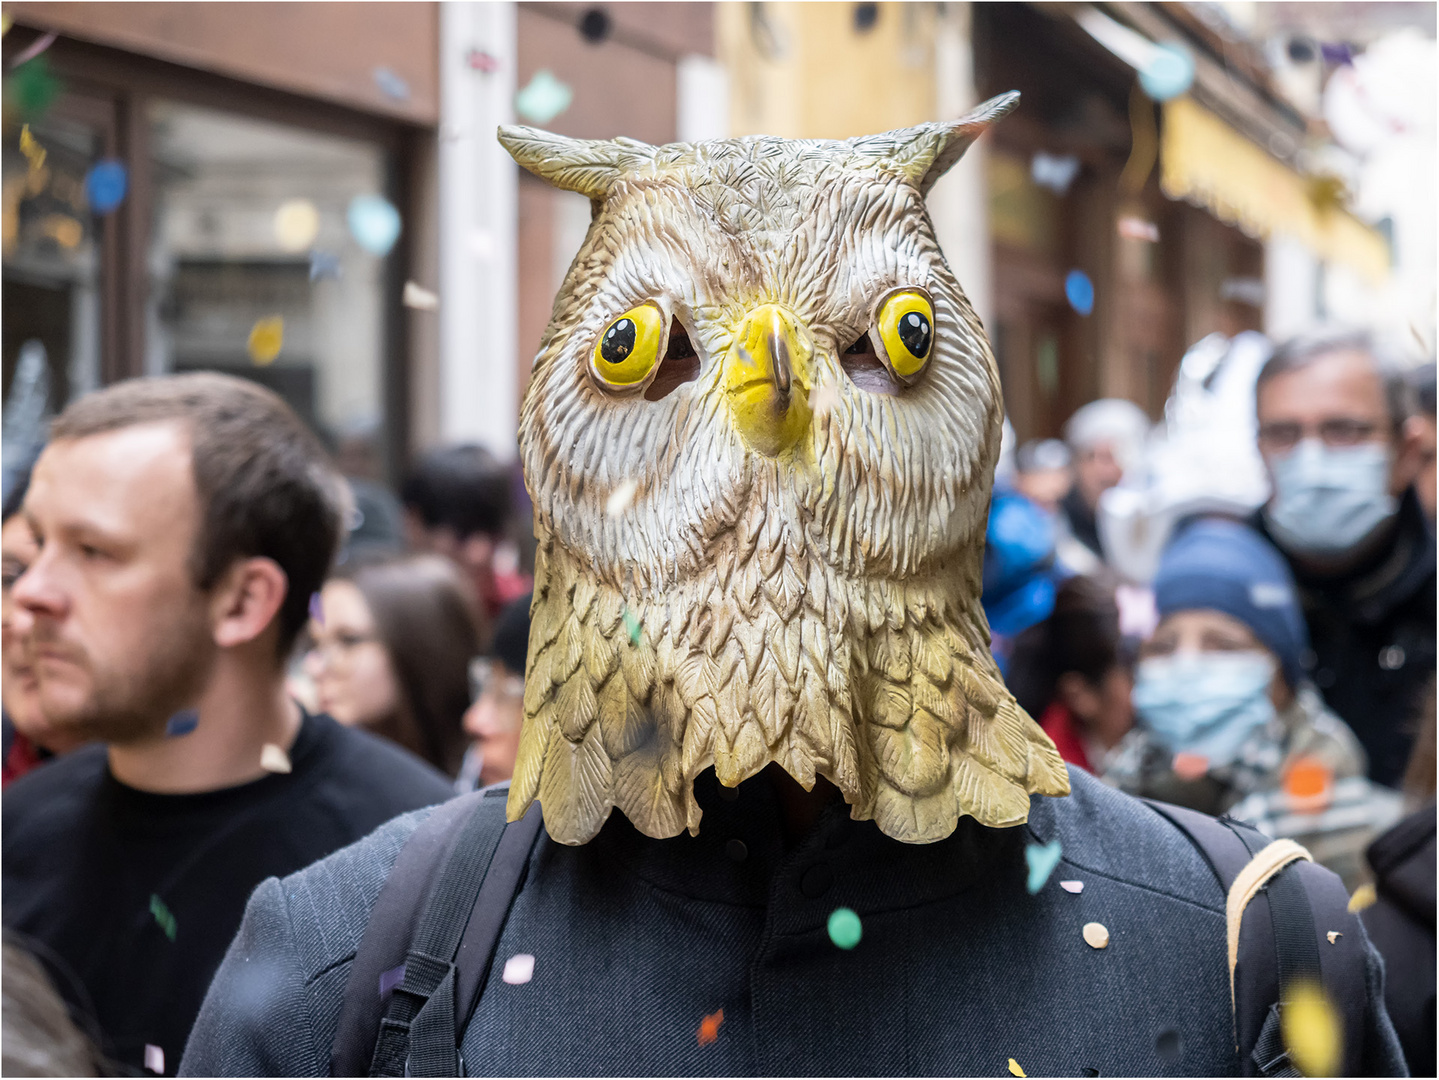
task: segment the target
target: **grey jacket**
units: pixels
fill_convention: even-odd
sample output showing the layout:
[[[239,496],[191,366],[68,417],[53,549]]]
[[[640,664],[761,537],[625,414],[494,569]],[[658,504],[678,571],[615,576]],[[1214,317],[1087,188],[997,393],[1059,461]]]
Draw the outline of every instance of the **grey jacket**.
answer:
[[[1186,837],[1145,805],[1072,769],[1072,796],[1034,799],[1026,827],[991,831],[964,819],[953,837],[930,845],[899,844],[832,805],[802,844],[785,851],[773,795],[761,777],[724,799],[708,773],[696,787],[705,818],[700,837],[648,840],[615,813],[594,842],[566,848],[541,837],[500,939],[490,980],[463,1038],[462,1055],[470,1075],[1006,1075],[1010,1058],[1030,1075],[1236,1075],[1225,951],[1224,898],[1213,875]],[[203,1006],[181,1067],[182,1075],[324,1075],[352,959],[382,884],[406,838],[428,813],[419,810],[296,875],[260,885]],[[1382,966],[1367,941],[1356,941],[1371,963],[1364,1062],[1379,1074],[1403,1074],[1403,1060],[1382,1003]],[[1026,843],[1061,843],[1064,856],[1036,896],[1026,892]],[[859,913],[864,935],[853,951],[838,950],[827,937],[826,920],[839,905]],[[514,986],[498,977],[506,959],[523,952],[535,956],[533,979]],[[1108,928],[1107,948],[1087,945],[1082,928],[1094,921]],[[700,1044],[700,1023],[722,1010],[716,1039]],[[1077,895],[1059,881],[1083,882]]]

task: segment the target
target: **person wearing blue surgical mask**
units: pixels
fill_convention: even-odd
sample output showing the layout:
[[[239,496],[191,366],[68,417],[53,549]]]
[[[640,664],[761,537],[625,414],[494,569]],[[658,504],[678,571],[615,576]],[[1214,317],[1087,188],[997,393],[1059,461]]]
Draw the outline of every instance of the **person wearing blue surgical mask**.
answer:
[[[1119,745],[1102,778],[1127,791],[1215,814],[1235,813],[1275,836],[1287,835],[1311,846],[1315,857],[1355,884],[1360,879],[1363,847],[1400,814],[1399,799],[1365,779],[1365,755],[1353,733],[1328,710],[1304,676],[1302,660],[1308,641],[1293,583],[1280,553],[1249,527],[1228,519],[1204,519],[1183,528],[1164,553],[1154,585],[1159,624],[1140,649],[1132,694],[1137,726]]]
[[[1304,668],[1330,707],[1351,726],[1367,752],[1371,779],[1396,787],[1413,743],[1409,721],[1418,697],[1435,671],[1435,549],[1432,528],[1413,486],[1424,463],[1423,425],[1412,406],[1412,392],[1393,361],[1380,362],[1374,341],[1362,334],[1334,334],[1296,339],[1279,347],[1259,374],[1256,386],[1257,442],[1272,483],[1272,495],[1250,523],[1281,550],[1295,578],[1311,643]]]

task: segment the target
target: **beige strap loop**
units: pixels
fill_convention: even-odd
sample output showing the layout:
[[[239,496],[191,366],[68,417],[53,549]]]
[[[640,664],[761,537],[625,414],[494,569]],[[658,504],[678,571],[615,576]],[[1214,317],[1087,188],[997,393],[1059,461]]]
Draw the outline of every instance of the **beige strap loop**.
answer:
[[[1231,1014],[1236,1008],[1234,982],[1242,918],[1247,905],[1264,885],[1287,865],[1298,860],[1313,861],[1309,851],[1291,839],[1280,839],[1272,842],[1255,855],[1236,877],[1228,893],[1226,907],[1229,982],[1231,994]]]

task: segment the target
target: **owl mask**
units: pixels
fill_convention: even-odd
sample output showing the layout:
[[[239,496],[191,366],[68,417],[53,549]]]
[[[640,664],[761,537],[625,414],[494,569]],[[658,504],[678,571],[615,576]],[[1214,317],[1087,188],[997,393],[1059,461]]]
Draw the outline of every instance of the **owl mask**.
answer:
[[[628,139],[581,141],[521,127],[502,127],[499,139],[525,169],[592,202],[592,222],[555,303],[521,408],[520,445],[538,544],[521,743],[507,807],[513,821],[538,797],[550,836],[567,845],[588,842],[617,806],[642,833],[664,839],[701,824],[692,781],[712,765],[720,783],[733,787],[775,761],[808,790],[820,774],[839,787],[854,816],[907,843],[946,838],[964,813],[991,827],[1024,822],[1031,792],[1066,795],[1069,780],[1053,744],[1012,699],[993,661],[980,599],[983,540],[1003,414],[997,370],[981,326],[939,250],[923,203],[926,192],[980,134],[1018,101],[1011,93],[965,117],[842,142],[755,137],[656,147]]]

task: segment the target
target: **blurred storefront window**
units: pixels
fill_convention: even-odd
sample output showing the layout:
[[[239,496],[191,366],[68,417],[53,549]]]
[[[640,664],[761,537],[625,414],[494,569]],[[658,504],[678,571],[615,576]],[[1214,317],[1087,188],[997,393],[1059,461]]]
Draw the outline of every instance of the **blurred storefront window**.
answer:
[[[154,191],[148,264],[150,277],[145,366],[149,373],[220,370],[251,378],[277,391],[318,431],[333,441],[365,436],[378,439],[384,423],[385,268],[383,259],[359,246],[346,219],[353,199],[383,194],[387,165],[385,149],[373,143],[159,99],[148,110]]]
[[[6,124],[3,142],[3,390],[8,402],[23,351],[31,365],[42,358],[44,371],[27,374],[26,382],[38,377],[48,389],[45,404],[54,412],[72,397],[98,385],[100,342],[100,219],[91,212],[85,190],[85,176],[103,153],[105,133],[100,125],[88,122],[76,112],[55,110],[37,122]]]

